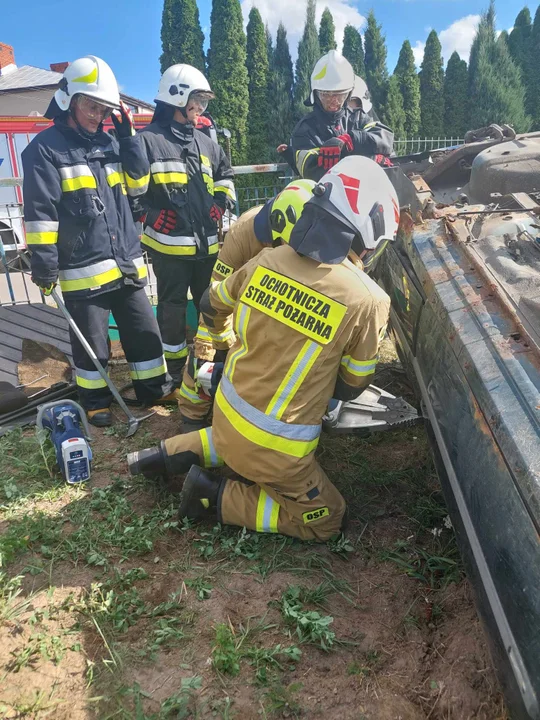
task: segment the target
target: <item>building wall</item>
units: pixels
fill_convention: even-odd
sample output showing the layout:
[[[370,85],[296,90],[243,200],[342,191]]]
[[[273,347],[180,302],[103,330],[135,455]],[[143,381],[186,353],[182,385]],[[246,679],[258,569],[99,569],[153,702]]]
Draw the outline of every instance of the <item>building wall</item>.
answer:
[[[16,91],[11,91],[4,93],[0,93],[0,116],[27,116],[34,113],[44,114],[56,88],[52,87],[49,89]]]

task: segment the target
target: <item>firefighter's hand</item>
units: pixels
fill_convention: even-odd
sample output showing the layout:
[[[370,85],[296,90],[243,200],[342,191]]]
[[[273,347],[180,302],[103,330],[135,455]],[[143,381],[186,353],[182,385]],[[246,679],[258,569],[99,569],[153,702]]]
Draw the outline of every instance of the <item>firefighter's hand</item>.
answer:
[[[337,164],[341,158],[342,151],[345,145],[344,141],[337,137],[336,137],[329,140],[319,149],[318,166],[323,168],[325,170],[329,170]]]
[[[174,210],[162,209],[157,213],[157,217],[149,212],[146,218],[146,223],[158,232],[168,235],[176,228],[177,220],[177,214]]]
[[[338,136],[338,140],[341,140],[344,144],[345,149],[349,152],[353,152],[354,148],[354,145],[351,136],[347,133]]]
[[[384,155],[380,154],[376,154],[373,158],[375,162],[379,165],[383,167],[392,167],[394,166],[392,160],[388,157]]]
[[[210,209],[209,214],[210,218],[217,224],[222,218],[224,214],[224,210],[215,202]]]
[[[136,134],[133,117],[130,108],[122,101],[120,101],[120,110],[112,113],[111,118],[116,130],[119,139],[128,138]]]
[[[55,279],[55,281],[44,280],[46,279],[32,277],[33,283],[37,285],[42,293],[46,296],[50,296],[56,287],[57,283]]]

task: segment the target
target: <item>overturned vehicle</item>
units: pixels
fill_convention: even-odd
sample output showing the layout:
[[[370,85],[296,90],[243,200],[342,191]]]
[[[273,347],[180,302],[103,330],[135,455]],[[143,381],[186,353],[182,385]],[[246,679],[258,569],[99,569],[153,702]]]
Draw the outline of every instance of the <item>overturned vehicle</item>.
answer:
[[[391,328],[400,356],[420,395],[447,503],[492,647],[492,651],[512,718],[540,719],[540,134],[516,136],[506,130],[485,136],[447,153],[400,158],[399,191],[402,210],[399,235],[377,262],[374,275],[392,298]]]

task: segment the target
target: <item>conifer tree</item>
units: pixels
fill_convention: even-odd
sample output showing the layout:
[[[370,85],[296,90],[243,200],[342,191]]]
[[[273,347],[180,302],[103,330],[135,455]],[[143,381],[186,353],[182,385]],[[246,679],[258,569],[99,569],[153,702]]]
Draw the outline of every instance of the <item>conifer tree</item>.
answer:
[[[321,19],[319,30],[319,42],[321,55],[325,54],[329,51],[338,48],[335,39],[335,27],[333,17],[329,9],[326,7],[323,12]]]
[[[250,10],[247,28],[247,57],[246,64],[248,72],[249,82],[248,144],[248,161],[252,163],[264,163],[268,158],[268,85],[269,75],[267,38],[264,25],[259,10],[254,7]]]
[[[530,70],[530,47],[532,31],[532,21],[529,9],[525,6],[517,16],[512,30],[508,39],[509,50],[513,60],[518,65],[522,72],[522,77],[524,81]]]
[[[306,20],[302,37],[298,44],[298,55],[296,63],[295,94],[295,115],[297,120],[309,111],[304,102],[309,96],[311,91],[310,78],[315,64],[321,55],[315,19],[316,15],[316,4],[315,0],[307,0]]]
[[[540,129],[540,28],[540,5],[536,12],[531,32],[531,36],[529,46],[529,68],[526,75],[527,79],[527,104],[528,110],[532,118],[532,129],[536,130]]]
[[[370,11],[367,21],[367,26],[364,38],[365,61],[366,81],[371,94],[374,108],[376,112],[379,116],[384,116],[384,109],[388,87],[387,52],[384,35],[382,34],[381,27],[377,22],[373,11]]]
[[[409,40],[406,40],[402,46],[394,74],[399,82],[399,86],[403,101],[403,109],[405,114],[404,129],[407,137],[413,137],[418,135],[420,124],[420,82],[416,70],[413,53]]]
[[[393,130],[395,139],[404,138],[406,134],[405,123],[406,125],[406,114],[404,109],[403,98],[400,86],[400,80],[395,74],[389,78],[386,94],[386,100],[385,111],[383,117],[385,124]]]
[[[293,112],[293,83],[294,79],[293,68],[285,26],[281,22],[278,27],[269,84],[269,130],[271,155],[274,159],[278,158],[275,148],[282,143],[288,143],[294,125]]]
[[[249,102],[248,79],[246,64],[246,37],[244,31],[242,14],[239,0],[212,0],[210,47],[208,55],[210,84],[217,97],[211,103],[210,110],[219,125],[229,129],[232,135],[231,142],[233,164],[244,164],[246,157],[247,119]]]
[[[197,4],[195,0],[164,0],[161,31],[162,51],[160,62],[162,74],[169,66],[179,63],[184,63],[192,65],[205,73],[205,58],[203,49],[204,35],[201,29]]]
[[[492,123],[509,123],[518,132],[525,132],[531,123],[525,112],[525,93],[521,80],[521,72],[512,59],[506,42],[497,42],[495,26],[495,8],[492,0],[488,10],[482,17],[472,46],[469,70],[469,124],[471,129],[486,126]]]
[[[365,74],[364,51],[362,38],[358,30],[352,24],[347,24],[344,31],[343,49],[342,54],[351,64],[356,75],[365,79]]]
[[[468,90],[467,92],[468,80],[468,72],[467,63],[461,59],[458,53],[454,52],[450,58],[446,70],[444,86],[444,129],[447,136],[458,138],[462,137],[467,130]]]
[[[436,31],[432,30],[429,35],[426,43],[420,77],[421,103],[421,126],[422,134],[426,137],[440,137],[444,132],[443,119],[444,101],[443,88],[444,80],[443,61],[441,53],[441,45]]]

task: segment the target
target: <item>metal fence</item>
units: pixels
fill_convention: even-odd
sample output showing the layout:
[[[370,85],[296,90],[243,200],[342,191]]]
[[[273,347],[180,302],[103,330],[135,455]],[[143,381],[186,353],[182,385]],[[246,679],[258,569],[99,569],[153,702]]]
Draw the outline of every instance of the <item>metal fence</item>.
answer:
[[[428,151],[434,151],[440,149],[457,147],[464,144],[464,139],[456,137],[438,137],[436,138],[406,138],[394,140],[394,148],[396,155],[400,156]]]

